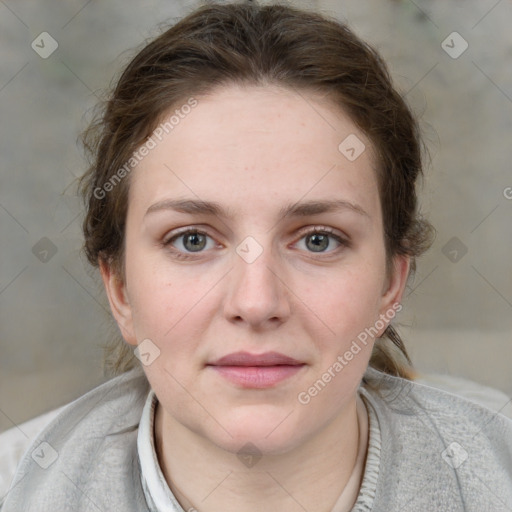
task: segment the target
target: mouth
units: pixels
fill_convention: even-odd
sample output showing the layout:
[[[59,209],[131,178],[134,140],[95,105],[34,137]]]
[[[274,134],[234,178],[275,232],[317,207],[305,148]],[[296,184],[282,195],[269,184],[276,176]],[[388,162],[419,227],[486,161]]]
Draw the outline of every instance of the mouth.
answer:
[[[252,354],[245,352],[236,352],[228,355],[206,365],[226,380],[243,388],[254,388],[259,389],[271,387],[297,374],[306,364],[288,356],[275,352],[268,352],[261,354]]]

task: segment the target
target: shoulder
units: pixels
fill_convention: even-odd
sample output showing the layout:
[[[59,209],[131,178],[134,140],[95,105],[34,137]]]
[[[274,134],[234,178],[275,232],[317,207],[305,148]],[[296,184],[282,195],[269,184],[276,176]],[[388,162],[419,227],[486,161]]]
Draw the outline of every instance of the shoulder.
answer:
[[[390,376],[370,368],[365,375],[363,395],[374,410],[378,419],[381,436],[381,494],[389,496],[393,492],[399,501],[404,499],[423,500],[422,506],[452,506],[454,502],[464,510],[476,510],[480,507],[494,505],[500,510],[504,502],[512,508],[512,420],[487,408],[448,392],[404,379]],[[427,502],[429,496],[436,496],[436,501]]]
[[[509,447],[512,440],[512,419],[475,402],[459,395],[424,384],[385,374],[370,367],[365,374],[366,390],[375,400],[382,412],[386,411],[396,416],[422,415],[429,418],[429,424],[438,426],[440,431],[455,434],[461,438],[468,438],[476,441],[477,436],[475,430],[490,435],[498,434],[500,438],[508,442]]]
[[[24,454],[5,500],[2,512],[18,510],[51,510],[60,509],[87,510],[90,506],[89,499],[102,509],[111,507],[117,494],[125,493],[133,498],[139,484],[133,463],[137,456],[136,441],[138,427],[144,404],[150,389],[143,371],[138,368],[106,382],[64,407],[56,417],[35,439]]]

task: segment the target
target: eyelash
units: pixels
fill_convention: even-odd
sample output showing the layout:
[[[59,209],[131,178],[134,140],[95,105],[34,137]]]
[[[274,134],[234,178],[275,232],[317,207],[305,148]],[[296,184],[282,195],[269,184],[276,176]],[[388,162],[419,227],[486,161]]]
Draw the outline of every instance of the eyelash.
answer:
[[[172,242],[185,235],[192,234],[198,234],[212,238],[206,232],[198,229],[186,228],[174,234],[169,238],[163,241],[161,245],[165,248],[169,249],[177,259],[186,260],[194,259],[204,251],[199,251],[196,253],[184,253],[172,247]],[[321,258],[326,256],[321,255],[330,255],[334,253],[342,247],[350,247],[350,241],[336,234],[331,228],[323,226],[314,226],[316,227],[300,231],[299,240],[309,235],[318,234],[324,234],[328,235],[339,243],[340,247],[329,252],[325,253],[320,252],[316,254]],[[316,253],[311,252],[312,256]]]

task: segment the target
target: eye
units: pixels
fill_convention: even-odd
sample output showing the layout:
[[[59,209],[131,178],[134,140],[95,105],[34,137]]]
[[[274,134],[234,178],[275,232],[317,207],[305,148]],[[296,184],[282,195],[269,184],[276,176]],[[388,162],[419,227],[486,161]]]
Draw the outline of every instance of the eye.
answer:
[[[170,250],[177,259],[185,259],[194,257],[194,253],[200,253],[207,249],[211,249],[217,246],[211,237],[206,233],[197,229],[186,228],[164,240],[161,244]],[[331,254],[341,247],[347,247],[350,245],[349,241],[329,227],[319,226],[312,228],[308,228],[302,231],[298,244],[304,240],[307,253]],[[211,242],[208,247],[208,238]]]
[[[303,232],[300,241],[305,240],[305,246],[309,252],[318,253],[332,253],[341,246],[348,246],[349,242],[344,238],[334,232],[331,228],[325,227],[316,227],[312,229],[310,227],[307,231]],[[330,246],[332,250],[327,251]],[[335,248],[331,247],[335,245]]]
[[[209,248],[215,247],[215,243],[207,233],[194,229],[188,229],[175,234],[163,242],[164,247],[173,247],[177,257],[188,258],[187,253],[195,253],[203,251],[203,249],[207,248],[207,239],[212,240],[212,243]]]

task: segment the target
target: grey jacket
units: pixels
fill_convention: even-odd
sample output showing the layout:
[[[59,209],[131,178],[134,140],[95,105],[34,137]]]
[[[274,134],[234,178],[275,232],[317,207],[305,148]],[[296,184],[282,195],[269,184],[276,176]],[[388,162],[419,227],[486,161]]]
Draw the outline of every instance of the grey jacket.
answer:
[[[491,512],[512,511],[512,421],[506,417],[454,395],[406,380],[388,376],[369,367],[359,390],[369,412],[370,439],[362,487],[353,511],[396,512],[421,511],[457,511]],[[137,433],[143,407],[150,389],[144,374],[138,368],[107,382],[68,405],[48,427],[37,437],[20,462],[15,477],[0,512],[114,512],[154,512],[147,503],[141,481],[141,473],[137,449]]]

